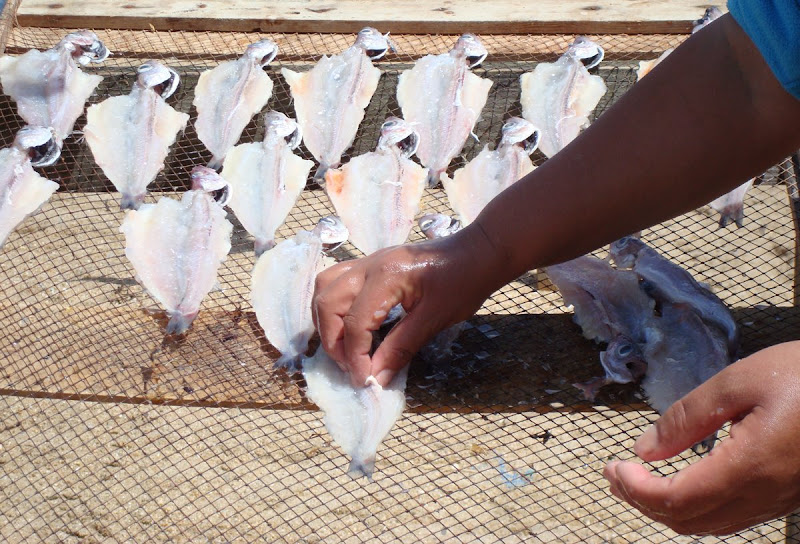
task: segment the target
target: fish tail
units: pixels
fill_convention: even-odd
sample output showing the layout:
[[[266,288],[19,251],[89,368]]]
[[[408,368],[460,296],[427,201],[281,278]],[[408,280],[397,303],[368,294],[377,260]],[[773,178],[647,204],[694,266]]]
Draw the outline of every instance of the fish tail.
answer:
[[[429,170],[427,180],[427,184],[428,188],[435,188],[439,184],[440,178],[442,171],[438,170],[434,171],[435,170]]]
[[[325,182],[325,174],[330,167],[328,164],[321,163],[315,173],[314,177],[314,181],[321,186],[323,186]]]
[[[744,213],[744,208],[743,203],[738,203],[725,208],[721,213],[720,211],[719,227],[724,228],[733,221],[739,228],[743,227]]]
[[[302,366],[302,362],[304,358],[303,354],[287,354],[282,356],[274,362],[274,368],[277,369],[284,368],[288,374],[293,374],[301,371]]]
[[[370,481],[373,481],[373,476],[375,461],[375,456],[369,458],[358,460],[360,459],[353,458],[348,468],[348,475],[355,479],[364,476]]]
[[[273,248],[276,244],[273,238],[265,241],[256,239],[254,246],[255,256],[258,258],[265,252]]]
[[[186,332],[192,323],[197,314],[186,315],[177,313],[172,315],[167,325],[166,332],[167,335],[180,335]]]
[[[138,196],[134,196],[127,194],[123,193],[121,197],[120,206],[120,210],[137,210],[142,202],[142,197]]]
[[[701,455],[708,453],[712,450],[715,444],[717,437],[717,433],[716,431],[701,441],[693,445],[691,448],[694,453]]]
[[[220,172],[223,164],[223,159],[222,159],[215,156],[208,162],[207,167],[214,170],[218,173]]]

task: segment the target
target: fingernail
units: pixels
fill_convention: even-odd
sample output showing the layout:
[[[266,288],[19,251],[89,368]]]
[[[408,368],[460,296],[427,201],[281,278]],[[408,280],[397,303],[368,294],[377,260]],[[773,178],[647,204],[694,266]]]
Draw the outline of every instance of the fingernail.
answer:
[[[634,452],[641,458],[650,454],[657,448],[658,442],[658,435],[656,425],[651,425],[636,441],[634,445]]]
[[[393,374],[389,369],[384,369],[378,373],[375,377],[378,382],[382,387],[387,387],[393,376]]]

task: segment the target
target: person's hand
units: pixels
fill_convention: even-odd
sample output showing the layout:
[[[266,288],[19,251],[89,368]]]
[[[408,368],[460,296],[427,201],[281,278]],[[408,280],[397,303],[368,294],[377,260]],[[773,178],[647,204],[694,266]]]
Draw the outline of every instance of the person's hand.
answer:
[[[656,477],[639,463],[614,461],[605,466],[604,476],[609,481],[612,494],[628,502],[644,514],[682,534],[730,534],[762,522],[788,514],[800,506],[800,354],[800,342],[792,342],[765,349],[730,366],[677,402],[637,440],[634,448],[637,455],[645,461],[663,460],[677,454],[721,427],[725,422],[732,421],[730,436],[719,443],[707,456],[670,477]]]
[[[321,338],[322,346],[343,369],[350,372],[353,385],[364,385],[366,378],[372,374],[385,387],[397,371],[409,363],[412,357],[434,334],[448,326],[469,318],[501,283],[503,275],[496,272],[498,265],[494,250],[480,229],[470,226],[455,234],[445,238],[384,249],[362,259],[340,263],[322,272],[317,276],[312,314]],[[408,314],[391,331],[371,358],[372,332],[378,329],[392,307],[400,303]]]

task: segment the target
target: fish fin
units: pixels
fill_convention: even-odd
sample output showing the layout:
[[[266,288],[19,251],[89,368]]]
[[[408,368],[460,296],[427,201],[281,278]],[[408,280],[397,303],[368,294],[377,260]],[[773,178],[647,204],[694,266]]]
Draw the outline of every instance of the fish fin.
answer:
[[[348,469],[348,475],[355,479],[364,476],[370,481],[373,481],[373,476],[375,461],[375,457],[360,460],[352,459]]]
[[[604,377],[596,377],[582,383],[572,383],[573,387],[579,389],[583,394],[584,399],[590,402],[594,402],[598,393],[600,388],[608,384],[610,382]]]
[[[293,374],[301,371],[302,366],[302,362],[304,358],[303,354],[292,355],[292,354],[282,355],[282,356],[274,362],[273,367],[276,369],[284,368],[288,374]]]
[[[274,239],[272,239],[265,241],[261,241],[257,239],[254,244],[255,256],[258,258],[265,252],[275,247],[276,243]]]
[[[183,334],[187,331],[197,314],[196,313],[192,315],[175,314],[171,316],[166,329],[166,335],[179,335]]]

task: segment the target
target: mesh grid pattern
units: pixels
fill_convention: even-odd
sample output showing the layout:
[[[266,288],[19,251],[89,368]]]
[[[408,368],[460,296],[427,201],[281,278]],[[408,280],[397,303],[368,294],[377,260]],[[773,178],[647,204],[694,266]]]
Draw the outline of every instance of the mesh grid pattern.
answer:
[[[799,526],[781,519],[726,538],[687,539],[643,518],[608,494],[601,472],[607,459],[632,459],[632,442],[655,417],[634,386],[610,386],[590,405],[570,384],[601,374],[597,347],[583,338],[547,277],[534,271],[498,290],[471,321],[448,365],[415,364],[409,376],[407,410],[379,450],[374,483],[346,476],[347,458],[332,444],[315,407],[303,397],[302,383],[270,368],[279,354],[265,339],[249,304],[252,240],[235,219],[231,253],[219,272],[220,289],[208,295],[186,338],[164,341],[165,315],[135,280],[125,257],[118,198],[79,137],[68,138],[60,162],[41,173],[62,185],[48,203],[10,236],[0,258],[2,376],[0,406],[0,537],[7,542],[398,542],[727,542],[793,542]],[[747,196],[745,228],[718,230],[714,214],[706,207],[646,230],[643,238],[705,282],[731,307],[741,328],[745,353],[795,337],[799,318],[795,303],[795,228],[790,195],[796,196],[796,170],[789,159],[766,172]],[[324,53],[333,54],[351,45],[352,35],[270,35],[237,33],[97,31],[115,56],[90,70],[105,77],[91,103],[129,91],[136,67],[146,58],[157,58],[182,74],[182,86],[169,103],[192,116],[151,190],[148,202],[186,190],[190,168],[211,158],[194,133],[193,88],[202,70],[239,55],[248,43],[267,36],[279,43],[282,52],[268,70],[276,86],[269,107],[293,116],[289,90],[279,72],[282,65],[305,70]],[[476,134],[448,171],[461,167],[487,143],[496,143],[504,119],[520,113],[518,76],[540,62],[557,58],[573,36],[483,36],[491,57],[476,73],[495,81]],[[397,36],[397,52],[377,64],[385,73],[346,159],[373,149],[384,118],[400,114],[394,94],[398,74],[421,55],[449,50],[456,36]],[[634,83],[637,60],[654,58],[685,36],[595,36],[608,54],[599,72],[610,89],[596,111],[599,115]],[[308,188],[277,235],[282,240],[333,211],[323,191]],[[66,31],[15,27],[8,35],[7,54],[51,47]],[[0,144],[9,145],[22,123],[11,100],[2,96]],[[450,211],[442,190],[428,190],[420,212]],[[690,453],[651,468],[670,475],[694,459]],[[261,140],[263,129],[259,115],[246,129],[241,141]],[[356,249],[347,244],[334,253],[339,260],[359,256]]]

